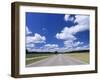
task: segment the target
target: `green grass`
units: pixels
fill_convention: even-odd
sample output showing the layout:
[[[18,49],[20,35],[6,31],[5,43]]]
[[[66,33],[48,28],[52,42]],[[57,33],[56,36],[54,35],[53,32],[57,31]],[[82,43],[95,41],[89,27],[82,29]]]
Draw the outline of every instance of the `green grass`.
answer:
[[[30,60],[26,60],[26,65],[33,63],[37,61],[39,61],[43,59],[48,58],[48,56],[46,56],[44,57],[35,58],[34,60],[34,58]]]
[[[39,53],[37,54],[26,54],[26,58],[29,58],[42,56],[48,56],[53,54],[47,54]]]
[[[67,55],[80,60],[84,62],[89,63],[89,53],[87,52],[83,52],[85,53],[76,53],[64,54]]]
[[[33,53],[35,54],[26,54],[26,65],[36,62],[49,57],[50,56],[55,55],[53,54],[49,54],[39,53],[37,54]]]

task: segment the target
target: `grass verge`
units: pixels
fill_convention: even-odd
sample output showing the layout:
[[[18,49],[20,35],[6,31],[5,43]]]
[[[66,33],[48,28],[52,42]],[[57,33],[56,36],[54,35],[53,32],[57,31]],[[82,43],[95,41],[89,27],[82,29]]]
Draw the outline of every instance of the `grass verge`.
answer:
[[[35,53],[33,54],[26,54],[26,65],[33,63],[37,61],[39,61],[43,59],[48,58],[50,56],[55,55],[53,54],[45,53],[47,54],[43,53],[37,53],[39,54]]]
[[[33,63],[37,61],[39,61],[43,59],[48,58],[48,56],[43,56],[45,57],[39,57],[35,58],[35,56],[33,59],[27,60],[27,57],[26,60],[26,65]]]
[[[83,53],[76,53],[64,54],[67,55],[80,60],[89,64],[89,53],[87,52]]]

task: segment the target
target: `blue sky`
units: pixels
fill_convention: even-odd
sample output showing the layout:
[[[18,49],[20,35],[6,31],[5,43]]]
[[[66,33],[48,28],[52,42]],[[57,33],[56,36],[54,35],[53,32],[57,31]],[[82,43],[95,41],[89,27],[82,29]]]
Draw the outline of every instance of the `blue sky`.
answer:
[[[63,51],[67,52],[65,51],[78,50],[89,49],[89,15],[83,15],[67,14],[58,14],[44,13],[40,13],[26,12],[26,48],[30,51],[41,51],[39,52],[44,51],[44,52],[47,51],[57,51],[61,52]]]

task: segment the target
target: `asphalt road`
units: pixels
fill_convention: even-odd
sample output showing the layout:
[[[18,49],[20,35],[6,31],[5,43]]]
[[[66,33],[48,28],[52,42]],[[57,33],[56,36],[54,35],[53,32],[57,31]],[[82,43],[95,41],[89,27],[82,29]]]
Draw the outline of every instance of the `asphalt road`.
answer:
[[[70,56],[66,56],[62,54],[56,54],[58,55],[51,56],[48,58],[38,61],[28,65],[25,66],[28,67],[35,67],[38,66],[36,67],[43,66],[58,66],[71,65],[77,65],[86,64],[86,63],[77,59]]]

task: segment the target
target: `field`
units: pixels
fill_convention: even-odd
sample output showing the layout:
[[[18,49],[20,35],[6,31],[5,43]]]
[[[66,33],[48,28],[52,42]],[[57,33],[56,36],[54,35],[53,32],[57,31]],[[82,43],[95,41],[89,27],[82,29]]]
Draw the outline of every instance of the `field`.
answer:
[[[75,53],[65,54],[66,56],[70,56],[74,58],[78,59],[87,63],[89,63],[89,52],[85,52],[81,53]]]
[[[34,62],[39,61],[43,59],[47,58],[55,54],[43,53],[37,53],[39,54],[35,53],[31,54],[33,53],[30,54],[26,54],[26,65],[30,64]]]

